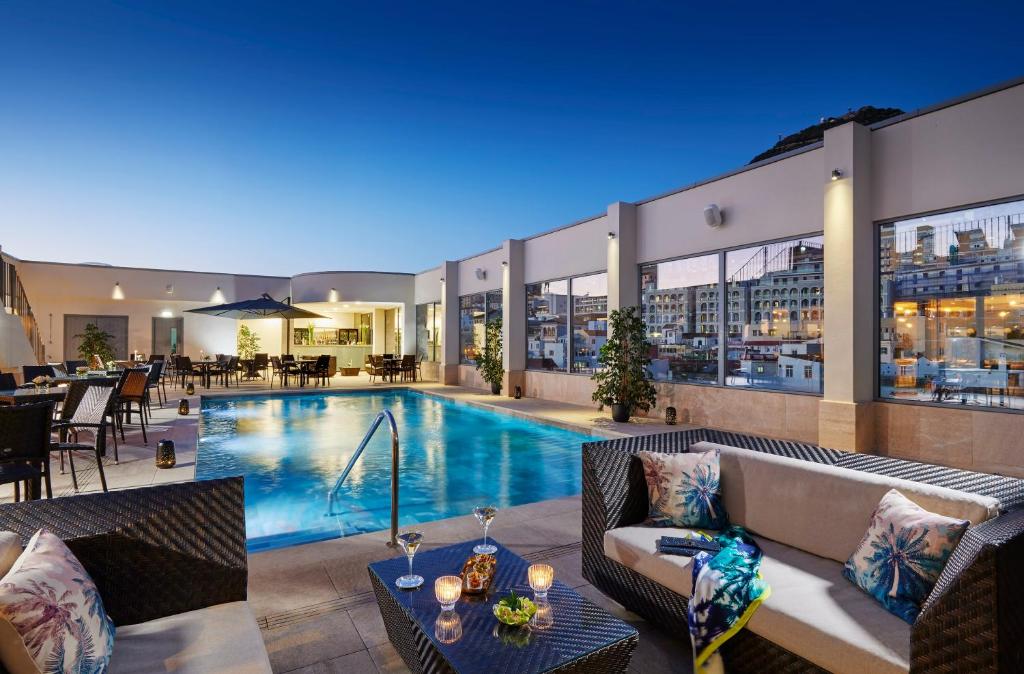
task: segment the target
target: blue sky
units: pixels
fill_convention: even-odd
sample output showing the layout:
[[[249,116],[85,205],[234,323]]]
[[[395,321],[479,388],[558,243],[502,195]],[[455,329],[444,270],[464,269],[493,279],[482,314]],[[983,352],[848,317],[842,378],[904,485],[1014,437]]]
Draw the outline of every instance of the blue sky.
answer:
[[[783,135],[861,104],[918,108],[1024,74],[1020,35],[1024,3],[894,3],[854,6],[844,3],[414,3],[10,2],[0,4],[0,246],[17,257],[221,271],[287,274],[330,269],[420,270],[600,212],[612,201],[641,199],[740,166]]]

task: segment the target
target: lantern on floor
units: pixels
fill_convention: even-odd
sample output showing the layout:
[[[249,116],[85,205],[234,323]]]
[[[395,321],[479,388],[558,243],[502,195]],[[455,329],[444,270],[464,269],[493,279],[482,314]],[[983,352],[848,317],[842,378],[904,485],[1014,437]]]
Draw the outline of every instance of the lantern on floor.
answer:
[[[174,467],[176,463],[175,448],[172,440],[161,439],[157,445],[156,458],[156,464],[157,468],[165,469]]]
[[[181,399],[178,406],[178,413],[181,415],[188,415],[190,410],[189,401],[186,399]]]
[[[514,398],[517,399],[521,399],[522,397],[522,390],[521,386],[516,385],[514,391]]]
[[[670,406],[666,408],[665,417],[665,421],[667,425],[676,425],[677,421],[677,412],[675,407]]]
[[[195,392],[195,386],[193,382],[189,382],[185,390],[188,395],[193,395]]]

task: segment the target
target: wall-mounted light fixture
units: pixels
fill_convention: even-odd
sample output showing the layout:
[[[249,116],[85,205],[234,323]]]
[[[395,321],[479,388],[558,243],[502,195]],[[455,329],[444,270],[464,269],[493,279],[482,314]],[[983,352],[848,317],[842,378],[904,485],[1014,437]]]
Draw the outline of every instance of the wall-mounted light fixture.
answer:
[[[724,217],[721,209],[717,204],[713,203],[706,206],[703,211],[705,222],[708,227],[715,228],[720,227],[724,221]]]
[[[339,297],[336,288],[331,288],[328,295],[328,301],[334,303],[339,302]]]
[[[442,283],[446,282],[445,281],[445,277],[441,276],[439,280]]]
[[[509,265],[509,263],[507,260],[503,260],[501,263],[502,267],[506,267],[506,269]]]
[[[174,290],[173,284],[168,284],[166,287],[166,294],[173,294],[173,290]]]
[[[482,280],[486,279],[487,273],[485,269],[481,268],[476,268],[474,272],[475,276],[478,280]]]
[[[211,298],[210,302],[221,304],[226,302],[225,297],[220,287],[217,285],[216,289]]]
[[[174,315],[170,309],[165,309],[161,311],[161,317],[164,318],[170,318]]]
[[[831,172],[831,181],[837,181],[842,175],[842,171],[838,168],[834,168]]]
[[[610,230],[607,234],[607,238],[610,240],[614,240],[616,237],[616,233]]]
[[[119,284],[119,282],[115,282],[112,292],[112,299],[117,300],[124,300],[124,294],[122,289]]]

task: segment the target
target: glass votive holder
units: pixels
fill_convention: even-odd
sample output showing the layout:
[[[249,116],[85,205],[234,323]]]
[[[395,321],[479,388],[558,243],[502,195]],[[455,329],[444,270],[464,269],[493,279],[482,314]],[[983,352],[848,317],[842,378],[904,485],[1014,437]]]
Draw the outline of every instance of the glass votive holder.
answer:
[[[439,577],[435,581],[435,597],[440,604],[443,611],[451,611],[461,596],[462,579],[460,576],[448,575]]]
[[[452,644],[458,641],[462,637],[463,633],[461,619],[458,613],[448,610],[439,614],[435,622],[435,637],[443,644]]]
[[[550,565],[544,564],[532,564],[528,570],[528,578],[530,587],[533,589],[536,598],[545,598],[553,582],[554,570]]]

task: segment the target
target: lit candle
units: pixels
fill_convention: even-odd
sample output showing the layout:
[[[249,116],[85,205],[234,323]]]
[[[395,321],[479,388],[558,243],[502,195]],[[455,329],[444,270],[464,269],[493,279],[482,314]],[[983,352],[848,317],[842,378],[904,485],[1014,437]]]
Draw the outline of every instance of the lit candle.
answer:
[[[435,596],[444,611],[451,611],[461,596],[462,578],[458,576],[449,575],[438,577],[435,581]]]
[[[528,570],[528,577],[530,586],[534,590],[536,598],[545,598],[553,582],[554,570],[550,565],[544,564],[532,564]]]

